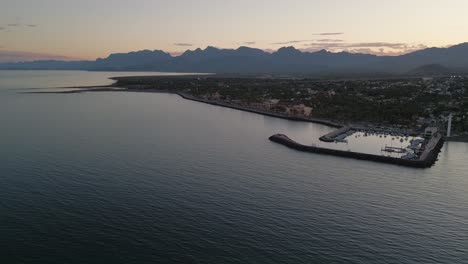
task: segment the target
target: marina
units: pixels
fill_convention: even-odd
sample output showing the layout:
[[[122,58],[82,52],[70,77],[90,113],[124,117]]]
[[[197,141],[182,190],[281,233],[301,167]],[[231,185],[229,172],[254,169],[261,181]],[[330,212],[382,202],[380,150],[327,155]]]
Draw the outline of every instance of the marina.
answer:
[[[400,127],[394,127],[353,125],[345,126],[332,122],[323,120],[291,118],[269,112],[243,108],[212,101],[213,100],[204,100],[181,93],[176,93],[185,99],[251,112],[264,115],[299,121],[318,123],[332,127],[336,127],[337,129],[319,138],[319,142],[309,145],[303,144],[296,141],[283,134],[277,134],[270,137],[271,141],[282,144],[294,149],[304,151],[367,160],[396,164],[406,166],[423,168],[432,166],[437,160],[438,154],[444,142],[443,136],[436,127],[429,127],[422,133],[411,129]]]
[[[422,145],[421,150],[417,155],[416,152],[408,152],[404,155],[397,157],[390,155],[380,155],[361,152],[354,152],[350,150],[342,150],[331,148],[303,145],[291,139],[287,136],[283,134],[276,134],[268,138],[274,142],[296,150],[307,152],[337,156],[362,160],[366,160],[393,164],[403,166],[422,168],[427,168],[433,166],[437,160],[439,152],[444,143],[443,138],[440,133],[429,139]]]
[[[277,134],[270,137],[271,141],[282,144],[291,148],[302,151],[346,157],[358,159],[389,163],[405,166],[425,168],[430,167],[437,161],[438,154],[444,143],[442,134],[434,127],[427,128],[423,134],[419,134],[414,131],[405,129],[374,127],[367,128],[359,127],[344,126],[319,138],[323,142],[320,146],[314,145],[305,145],[297,142],[282,134]]]

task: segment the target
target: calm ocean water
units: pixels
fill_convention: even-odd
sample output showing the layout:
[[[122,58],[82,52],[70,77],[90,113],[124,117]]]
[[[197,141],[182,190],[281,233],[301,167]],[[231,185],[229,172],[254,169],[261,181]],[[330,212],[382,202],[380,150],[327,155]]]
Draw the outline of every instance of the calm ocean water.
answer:
[[[0,263],[311,263],[468,263],[468,143],[446,143],[435,167],[428,169],[414,169],[384,164],[297,152],[270,142],[267,137],[275,133],[285,133],[303,143],[314,143],[318,136],[331,130],[325,126],[294,122],[184,100],[175,95],[134,93],[34,94],[17,93],[34,88],[103,84],[109,84],[108,77],[130,74],[118,73],[0,71]]]

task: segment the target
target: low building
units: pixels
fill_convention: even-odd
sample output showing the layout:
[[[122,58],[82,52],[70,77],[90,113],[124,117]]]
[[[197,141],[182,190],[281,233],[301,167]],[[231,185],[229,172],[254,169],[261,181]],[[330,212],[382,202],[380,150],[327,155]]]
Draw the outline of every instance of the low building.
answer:
[[[435,135],[438,131],[438,128],[436,127],[427,127],[424,134],[425,138],[430,138]]]

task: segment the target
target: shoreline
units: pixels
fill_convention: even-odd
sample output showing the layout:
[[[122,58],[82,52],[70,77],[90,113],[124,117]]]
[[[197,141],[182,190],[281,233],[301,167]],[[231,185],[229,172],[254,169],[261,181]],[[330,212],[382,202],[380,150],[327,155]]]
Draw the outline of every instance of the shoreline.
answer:
[[[108,85],[106,86],[66,87],[68,88],[77,90],[49,92],[24,92],[38,94],[42,93],[51,94],[70,94],[88,92],[136,92],[159,93],[174,94],[179,96],[184,99],[211,105],[219,106],[266,116],[292,121],[314,123],[324,125],[339,129],[320,137],[319,140],[326,142],[332,142],[331,137],[341,131],[346,131],[352,128],[346,125],[335,122],[330,120],[292,116],[256,109],[215,101],[199,98],[180,92],[176,92],[167,90],[149,89],[130,89],[127,87],[117,87],[114,85]],[[461,142],[468,143],[468,136],[446,138],[441,136],[436,145],[438,151],[434,158],[432,154],[428,155],[432,162],[429,166],[413,165],[406,165],[413,167],[430,167],[436,162],[438,154],[444,142]],[[362,154],[361,157],[363,157],[367,155],[376,157],[367,158],[357,158],[360,159],[367,159],[376,161],[387,160],[388,157],[382,157],[385,159],[375,158],[380,156],[365,153],[349,152],[345,152],[348,153],[355,153],[350,156],[357,154]],[[302,150],[305,148],[317,148],[310,146],[302,145],[290,139],[284,135],[288,139],[300,147],[294,147],[295,149]],[[416,164],[413,162],[389,161],[384,161],[382,162],[398,164],[406,166],[405,164]],[[271,140],[289,147],[290,143],[286,144],[271,139],[278,135],[274,135],[269,138]],[[340,156],[349,157],[349,155],[347,154],[340,153],[334,156]],[[312,152],[320,153],[322,151],[307,151]],[[400,158],[391,158],[398,160],[405,160]],[[333,153],[336,150],[330,149]]]
[[[124,92],[159,93],[174,94],[179,96],[184,99],[217,106],[224,107],[257,114],[267,116],[288,120],[293,121],[315,123],[324,125],[329,126],[335,128],[342,128],[344,125],[338,123],[330,120],[325,119],[309,118],[304,117],[292,116],[251,108],[215,101],[198,98],[184,93],[165,90],[151,89],[129,89],[125,87],[118,87],[112,85],[108,86],[97,86],[75,87],[66,87],[66,89],[74,89],[76,90],[64,91],[22,92],[29,94],[73,94],[89,92]],[[57,89],[63,89],[62,87]]]
[[[262,110],[235,105],[223,103],[218,101],[214,101],[197,98],[180,92],[176,92],[172,94],[176,94],[185,99],[188,100],[199,102],[212,105],[218,106],[244,111],[272,117],[289,120],[291,121],[306,122],[320,124],[336,128],[342,128],[344,125],[334,122],[330,120],[310,118],[294,116],[290,116],[272,112],[264,111]]]
[[[299,151],[336,156],[361,160],[365,160],[384,163],[388,163],[402,166],[418,168],[427,168],[431,167],[436,163],[437,159],[445,140],[443,136],[439,135],[431,140],[431,148],[424,152],[420,159],[414,160],[409,160],[401,158],[397,158],[364,153],[338,150],[313,146],[304,145],[297,142],[282,134],[276,134],[268,138],[271,141]],[[229,108],[237,110],[293,121],[314,123],[333,127],[339,129],[320,137],[319,140],[326,142],[332,142],[335,135],[351,129],[351,127],[330,120],[309,118],[285,115],[252,108],[199,98],[181,92],[153,89],[129,89],[128,87],[102,86],[95,86],[91,87],[81,87],[84,89],[79,89],[79,87],[73,87],[77,90],[49,92],[28,92],[31,93],[46,93],[65,94],[89,92],[135,92],[158,93],[174,94],[179,96],[184,99],[211,105]]]

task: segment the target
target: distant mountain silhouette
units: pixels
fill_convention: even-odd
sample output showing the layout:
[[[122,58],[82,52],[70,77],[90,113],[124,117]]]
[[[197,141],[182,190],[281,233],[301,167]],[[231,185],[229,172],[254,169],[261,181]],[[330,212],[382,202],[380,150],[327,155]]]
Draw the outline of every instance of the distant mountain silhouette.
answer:
[[[227,73],[249,74],[262,73],[281,73],[326,74],[353,74],[372,73],[410,74],[450,73],[446,69],[461,72],[468,72],[468,42],[447,48],[430,48],[399,56],[378,56],[374,55],[344,52],[335,53],[324,50],[313,52],[303,52],[293,47],[284,47],[273,53],[269,53],[262,50],[246,47],[240,47],[236,49],[222,49],[211,47],[204,49],[189,50],[178,56],[172,56],[168,53],[159,50],[151,51],[147,50],[127,53],[112,54],[106,58],[89,61],[72,62],[56,61],[44,61],[0,64],[0,69],[45,69],[68,70],[72,69],[83,70],[134,71],[192,72]]]
[[[153,65],[162,65],[168,63],[173,57],[169,54],[159,50],[152,51],[148,50],[141,51],[126,53],[111,54],[111,55],[104,59],[98,59],[90,66],[89,70],[114,70],[118,71],[125,70],[144,70],[150,68],[155,66]]]

